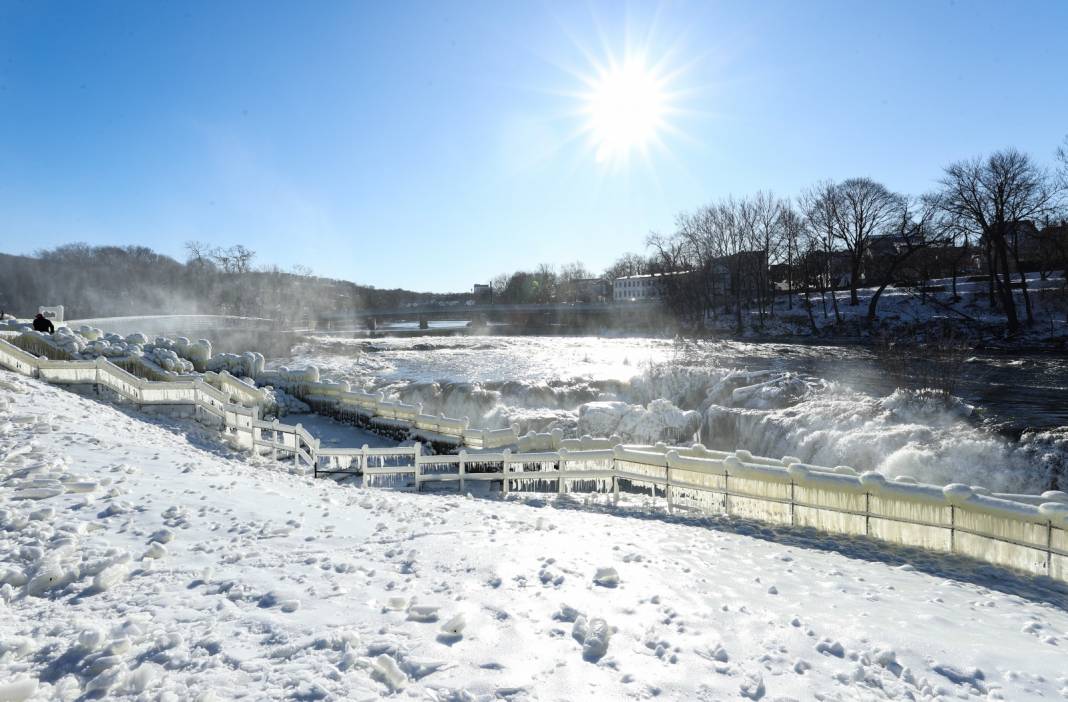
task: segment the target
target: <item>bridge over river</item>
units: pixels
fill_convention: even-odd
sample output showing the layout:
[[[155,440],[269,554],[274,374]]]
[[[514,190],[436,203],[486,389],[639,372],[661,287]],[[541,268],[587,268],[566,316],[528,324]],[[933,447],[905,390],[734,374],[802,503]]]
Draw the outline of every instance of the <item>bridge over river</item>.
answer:
[[[418,322],[420,328],[427,329],[431,321],[468,321],[474,325],[505,324],[519,329],[542,328],[566,328],[581,329],[600,326],[629,327],[643,327],[652,324],[662,317],[663,307],[659,301],[618,303],[578,303],[425,305],[395,308],[357,310],[319,317],[321,324],[329,331],[356,328],[376,329],[381,323]]]

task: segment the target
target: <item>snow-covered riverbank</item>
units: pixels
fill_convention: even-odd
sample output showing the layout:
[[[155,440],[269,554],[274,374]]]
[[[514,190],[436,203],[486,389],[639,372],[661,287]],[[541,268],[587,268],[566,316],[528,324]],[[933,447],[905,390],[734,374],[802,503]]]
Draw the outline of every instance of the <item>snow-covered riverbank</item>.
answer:
[[[1068,686],[1062,663],[1068,640],[1068,601],[1063,590],[987,568],[911,553],[917,567],[901,567],[902,554],[863,542],[835,544],[809,535],[731,524],[671,520],[633,500],[613,509],[576,500],[506,502],[457,496],[389,493],[319,481],[231,453],[194,425],[145,419],[40,383],[0,372],[0,553],[4,584],[0,589],[0,690],[10,698],[227,699],[231,698],[370,699],[392,694],[440,700],[621,698],[914,699],[969,695],[1017,700],[1048,699]]]

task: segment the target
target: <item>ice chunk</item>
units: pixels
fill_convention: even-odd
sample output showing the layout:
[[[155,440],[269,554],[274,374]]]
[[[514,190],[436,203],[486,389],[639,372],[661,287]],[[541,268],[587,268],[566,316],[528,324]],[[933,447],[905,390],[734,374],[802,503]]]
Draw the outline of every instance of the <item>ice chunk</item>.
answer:
[[[95,576],[93,582],[93,586],[96,590],[101,591],[108,590],[125,581],[128,574],[128,566],[123,562],[107,567]]]
[[[463,632],[466,626],[465,616],[461,613],[454,616],[442,625],[438,639],[441,642],[450,644],[463,638]]]
[[[385,684],[392,691],[397,691],[403,688],[407,682],[407,676],[390,655],[383,653],[374,658],[371,664],[374,677]]]
[[[553,618],[562,622],[575,622],[578,617],[581,613],[576,609],[566,604],[562,604],[558,612],[553,615]]]
[[[64,586],[73,579],[73,574],[56,562],[51,562],[43,565],[31,579],[26,583],[26,594],[30,596],[42,596],[47,592]]]
[[[412,621],[428,623],[437,621],[439,607],[427,605],[413,605],[409,606],[407,618]]]
[[[612,588],[617,587],[620,581],[618,573],[613,567],[602,567],[597,569],[593,579],[594,583],[603,587]]]
[[[156,559],[164,558],[167,554],[167,548],[163,544],[156,541],[153,541],[146,550],[141,558]]]
[[[0,683],[0,700],[7,702],[20,702],[28,699],[36,693],[38,685],[37,679],[26,677],[21,677],[13,680]]]
[[[591,662],[598,662],[607,652],[611,631],[605,620],[600,618],[587,619],[581,615],[577,618],[571,635],[582,644],[582,652],[584,660]]]

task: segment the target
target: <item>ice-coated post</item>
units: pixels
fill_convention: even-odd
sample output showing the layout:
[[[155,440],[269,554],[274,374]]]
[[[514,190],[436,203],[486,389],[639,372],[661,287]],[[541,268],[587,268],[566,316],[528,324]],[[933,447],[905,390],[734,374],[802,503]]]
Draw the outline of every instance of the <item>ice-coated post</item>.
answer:
[[[567,454],[567,450],[562,448],[558,450],[559,461],[558,466],[558,494],[562,494],[566,493],[565,482],[563,475],[566,469]]]
[[[502,493],[506,496],[509,492],[509,483],[507,475],[510,469],[509,466],[509,461],[511,450],[507,448],[503,450],[502,469]]]
[[[741,461],[735,456],[728,456],[723,460],[724,470],[724,510],[727,515],[730,515],[731,496],[729,480],[731,468],[741,467]]]
[[[361,449],[361,453],[359,458],[360,462],[360,471],[364,476],[364,486],[367,487],[366,472],[368,465],[368,445],[364,443]]]
[[[620,455],[623,450],[621,443],[617,441],[612,448],[613,456],[611,464],[612,468],[612,483],[613,499],[614,503],[618,503],[619,495],[619,480],[618,476],[619,468],[618,464]]]
[[[421,477],[421,442],[415,442],[414,447],[414,459],[415,487],[417,493],[421,490],[422,475]]]
[[[958,483],[955,483],[944,486],[942,490],[945,500],[949,503],[950,509],[950,552],[956,552],[956,540],[955,536],[956,526],[956,516],[957,504],[963,503],[972,496],[973,491],[970,486]]]
[[[673,512],[672,494],[671,485],[671,464],[674,459],[678,457],[678,452],[675,450],[671,450],[666,453],[665,468],[665,495],[669,513]]]
[[[276,417],[272,422],[272,460],[277,462],[278,458],[277,451],[277,446],[279,439],[279,429],[278,431],[279,421]]]
[[[459,455],[458,473],[459,479],[459,490],[460,494],[464,494],[465,484],[465,466],[467,455],[466,450],[460,450]]]
[[[302,428],[302,424],[298,423],[295,428],[294,435],[294,466],[299,466],[300,456],[300,433]]]

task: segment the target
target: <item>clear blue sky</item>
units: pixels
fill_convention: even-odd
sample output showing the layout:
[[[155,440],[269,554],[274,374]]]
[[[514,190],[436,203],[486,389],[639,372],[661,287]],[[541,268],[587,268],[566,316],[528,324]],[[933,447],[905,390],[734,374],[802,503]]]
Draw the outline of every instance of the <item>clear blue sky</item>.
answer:
[[[650,230],[669,231],[675,214],[723,195],[766,189],[790,196],[817,179],[870,175],[903,192],[929,189],[944,163],[1013,144],[1046,162],[1068,131],[1068,2],[778,2],[603,3],[563,2],[2,2],[0,6],[0,251],[22,254],[76,240],[97,244],[144,244],[181,259],[186,239],[245,244],[257,251],[259,264],[309,265],[316,273],[378,286],[440,291],[460,290],[514,268],[581,260],[599,271],[622,252],[641,249]],[[646,158],[599,163],[590,144],[582,98],[595,64],[642,50],[651,62],[672,69],[670,126]]]

